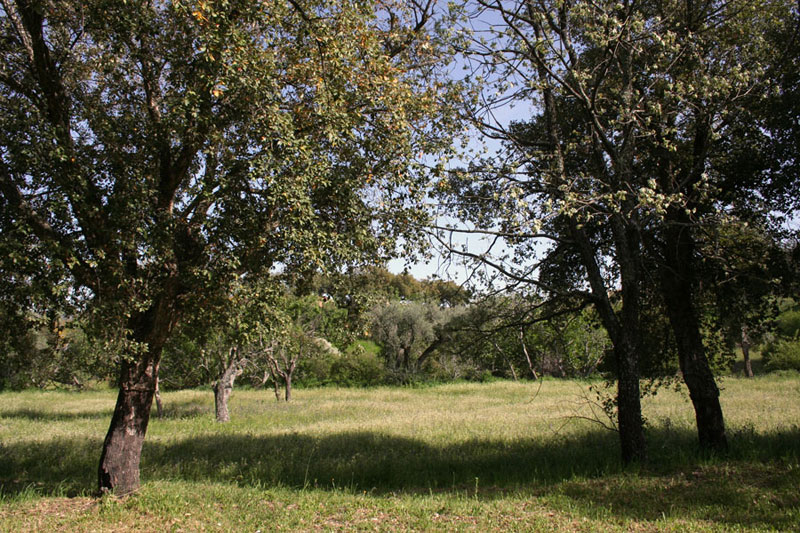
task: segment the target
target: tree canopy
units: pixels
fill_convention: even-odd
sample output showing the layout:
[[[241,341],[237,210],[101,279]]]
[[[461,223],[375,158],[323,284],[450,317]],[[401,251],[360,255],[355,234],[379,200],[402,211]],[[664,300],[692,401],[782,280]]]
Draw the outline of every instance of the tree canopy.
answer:
[[[91,312],[96,327],[116,343],[121,359],[120,396],[101,460],[100,486],[126,492],[138,486],[138,453],[145,430],[162,347],[187,306],[199,304],[245,273],[254,275],[274,269],[311,270],[392,255],[397,237],[413,243],[422,214],[418,202],[426,178],[416,163],[420,155],[435,153],[448,145],[453,121],[437,104],[448,94],[449,85],[432,77],[443,50],[428,25],[433,13],[431,4],[359,1],[216,2],[2,1],[0,117],[4,134],[0,148],[0,184],[3,228],[0,247],[4,280],[20,294],[46,301],[48,306]]]

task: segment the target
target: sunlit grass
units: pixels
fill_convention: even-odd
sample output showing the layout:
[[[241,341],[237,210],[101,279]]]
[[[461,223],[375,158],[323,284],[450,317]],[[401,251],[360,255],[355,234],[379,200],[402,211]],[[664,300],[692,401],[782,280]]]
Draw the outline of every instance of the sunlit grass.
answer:
[[[0,531],[125,531],[202,530],[221,531],[326,530],[623,531],[790,530],[800,522],[800,378],[794,375],[723,379],[722,401],[733,449],[727,457],[705,457],[696,450],[693,412],[685,389],[665,389],[644,401],[651,461],[631,469],[620,466],[616,435],[590,419],[596,416],[586,401],[589,383],[561,380],[527,383],[452,384],[418,388],[337,389],[297,389],[292,403],[277,403],[269,391],[235,390],[231,400],[232,423],[218,424],[213,421],[213,395],[205,390],[164,393],[165,417],[151,420],[142,460],[142,490],[123,500],[92,498],[99,451],[115,401],[114,391],[0,393]]]

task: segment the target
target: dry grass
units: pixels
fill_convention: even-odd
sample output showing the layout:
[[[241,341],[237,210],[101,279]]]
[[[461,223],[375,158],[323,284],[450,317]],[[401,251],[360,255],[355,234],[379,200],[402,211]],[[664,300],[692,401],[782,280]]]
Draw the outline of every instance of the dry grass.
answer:
[[[100,446],[114,403],[113,391],[81,393],[53,392],[4,393],[0,395],[0,531],[213,531],[336,530],[402,531],[406,530],[471,531],[665,531],[792,530],[800,521],[800,378],[788,375],[724,380],[722,398],[733,448],[728,457],[704,457],[694,448],[693,415],[685,390],[664,390],[645,400],[651,461],[629,470],[619,465],[616,435],[585,419],[594,416],[584,400],[588,383],[553,380],[537,383],[453,384],[415,389],[297,389],[293,403],[279,405],[267,391],[235,391],[231,401],[232,423],[214,424],[211,391],[184,391],[165,394],[166,417],[152,420],[142,460],[143,488],[124,500],[91,498]]]

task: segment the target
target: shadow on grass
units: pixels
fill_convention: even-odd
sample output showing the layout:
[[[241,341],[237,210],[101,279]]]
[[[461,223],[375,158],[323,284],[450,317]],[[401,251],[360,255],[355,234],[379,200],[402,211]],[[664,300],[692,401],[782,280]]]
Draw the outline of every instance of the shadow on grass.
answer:
[[[113,412],[113,404],[112,407],[106,410],[97,410],[73,412],[50,412],[37,409],[31,409],[27,408],[12,410],[5,410],[0,413],[0,418],[13,418],[24,419],[32,421],[71,421],[101,419],[110,419]]]
[[[32,421],[67,421],[102,419],[109,420],[113,412],[115,399],[111,398],[108,408],[69,412],[27,408],[4,410],[0,411],[0,418],[19,419],[24,419]],[[164,404],[162,419],[185,419],[204,415],[213,414],[213,401],[206,398],[197,398],[171,399]],[[151,418],[156,418],[155,402],[151,412]]]
[[[142,463],[143,481],[158,479],[224,483],[244,486],[340,489],[378,494],[401,492],[415,494],[450,492],[488,499],[519,493],[535,496],[554,496],[555,506],[590,516],[614,516],[640,520],[656,520],[664,516],[693,516],[733,526],[791,528],[800,513],[800,467],[800,428],[765,435],[745,430],[732,435],[732,449],[728,457],[702,457],[695,451],[693,432],[662,428],[649,431],[650,461],[647,466],[625,469],[619,464],[616,434],[592,431],[577,437],[520,440],[512,442],[486,439],[436,446],[415,439],[368,432],[349,432],[318,437],[298,433],[264,437],[238,434],[204,435],[175,442],[146,442]],[[32,489],[45,494],[71,495],[93,492],[101,440],[55,439],[43,443],[0,446],[0,484],[6,496]]]

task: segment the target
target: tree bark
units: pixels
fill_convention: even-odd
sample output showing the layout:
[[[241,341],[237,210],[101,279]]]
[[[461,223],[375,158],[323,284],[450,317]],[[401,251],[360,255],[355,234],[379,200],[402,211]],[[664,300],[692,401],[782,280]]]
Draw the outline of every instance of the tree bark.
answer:
[[[226,422],[230,421],[230,417],[228,407],[228,401],[233,389],[235,380],[243,371],[243,366],[244,360],[239,357],[239,353],[237,347],[230,348],[226,364],[221,376],[215,381],[213,388],[215,395],[215,413],[217,422]]]
[[[149,420],[152,403],[157,387],[159,364],[164,344],[177,320],[178,315],[175,309],[174,283],[167,283],[167,293],[160,298],[147,310],[131,317],[128,323],[132,339],[145,348],[122,359],[119,384],[120,389],[108,432],[105,438],[98,471],[98,484],[100,493],[112,492],[117,495],[124,495],[136,491],[140,485],[139,466],[143,444]]]
[[[277,379],[277,376],[273,376],[273,386],[274,394],[277,402],[278,401],[279,402],[281,398],[280,391],[280,385]]]
[[[213,386],[215,397],[215,413],[217,422],[226,422],[230,421],[230,417],[228,407],[228,400],[232,391],[232,386],[227,386],[217,381]]]
[[[618,372],[617,401],[618,427],[620,435],[621,455],[623,463],[627,464],[646,460],[646,443],[644,435],[641,407],[639,374],[638,369],[638,355],[628,335],[623,334],[614,345],[614,353]]]
[[[520,328],[519,335],[520,343],[528,365],[528,367],[531,373],[533,380],[538,380],[538,376],[536,372],[524,340],[524,331]],[[515,376],[515,382],[516,380],[516,374]]]
[[[671,224],[665,229],[665,242],[664,265],[662,269],[662,291],[670,322],[677,344],[680,368],[695,410],[700,448],[723,451],[728,447],[722,410],[719,400],[719,390],[708,361],[700,329],[699,317],[693,303],[692,271],[694,242],[683,215],[678,209],[674,209],[668,214]]]
[[[158,369],[159,347],[156,354],[152,348],[144,357],[136,361],[123,360],[121,371],[120,388],[110,426],[103,445],[98,474],[99,490],[104,493],[113,491],[117,495],[125,495],[137,490],[140,484],[139,469],[142,448],[149,420],[151,406],[154,394]]]

